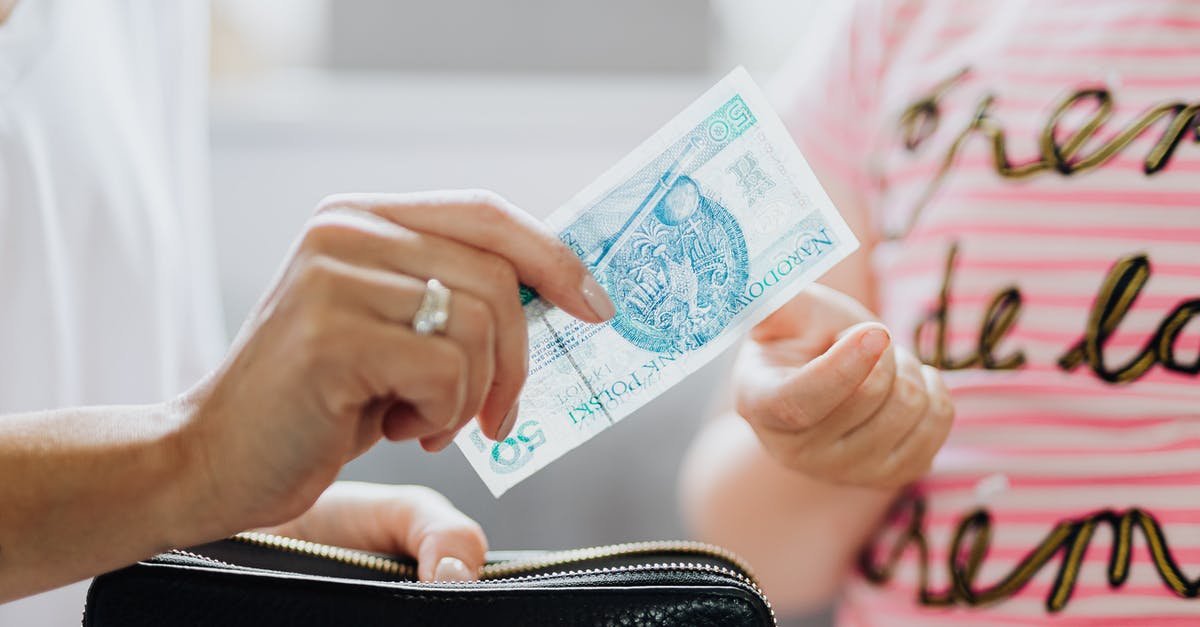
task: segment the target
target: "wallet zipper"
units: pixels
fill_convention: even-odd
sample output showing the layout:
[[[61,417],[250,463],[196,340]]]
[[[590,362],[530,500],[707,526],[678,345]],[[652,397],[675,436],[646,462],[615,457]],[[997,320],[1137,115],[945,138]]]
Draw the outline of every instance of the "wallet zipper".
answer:
[[[696,541],[650,541],[607,545],[550,552],[527,560],[519,559],[484,565],[480,572],[480,580],[497,582],[531,580],[544,577],[584,576],[609,573],[666,571],[683,569],[719,574],[736,580],[761,599],[768,609],[774,624],[778,625],[773,606],[762,591],[747,564],[734,553],[715,545]],[[231,537],[236,541],[333,560],[358,567],[390,574],[402,579],[416,580],[415,566],[400,561],[371,553],[259,532],[244,532]],[[665,551],[686,553],[717,558],[736,564],[741,571],[710,564],[680,562],[648,564],[569,570],[571,564],[611,557],[656,553]],[[219,560],[176,549],[179,554],[232,566]],[[563,567],[568,569],[542,574],[528,574],[532,571]],[[445,582],[450,585],[469,582]]]
[[[557,567],[597,559],[663,552],[680,552],[718,558],[737,565],[740,570],[739,577],[757,585],[749,567],[739,556],[718,546],[696,541],[650,541],[646,542],[626,543],[548,552],[544,555],[525,559],[519,559],[484,565],[481,569],[480,580],[501,579],[522,575],[531,571]],[[235,541],[334,560],[342,563],[412,579],[417,577],[412,565],[377,554],[258,532],[244,532],[231,537]]]

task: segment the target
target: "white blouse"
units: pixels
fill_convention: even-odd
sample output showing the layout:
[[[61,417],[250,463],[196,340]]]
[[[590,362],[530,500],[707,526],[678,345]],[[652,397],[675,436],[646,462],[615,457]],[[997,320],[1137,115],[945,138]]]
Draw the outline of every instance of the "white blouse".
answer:
[[[209,225],[206,100],[208,5],[204,0],[19,0],[8,21],[0,25],[0,414],[76,405],[140,403],[166,399],[186,389],[217,362],[224,343]],[[82,609],[81,585],[72,590],[0,606],[1,625],[78,625]]]

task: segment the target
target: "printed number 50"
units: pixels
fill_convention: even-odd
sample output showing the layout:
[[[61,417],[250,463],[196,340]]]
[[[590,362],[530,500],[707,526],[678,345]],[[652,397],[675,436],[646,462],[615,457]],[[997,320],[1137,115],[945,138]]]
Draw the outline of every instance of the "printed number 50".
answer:
[[[470,438],[480,452],[487,452],[488,444],[491,444],[489,459],[489,464],[493,472],[500,474],[510,473],[520,468],[532,458],[532,452],[546,442],[546,437],[537,420],[529,420],[515,427],[513,434],[501,442],[491,443],[485,443],[481,433],[477,428],[472,431]]]

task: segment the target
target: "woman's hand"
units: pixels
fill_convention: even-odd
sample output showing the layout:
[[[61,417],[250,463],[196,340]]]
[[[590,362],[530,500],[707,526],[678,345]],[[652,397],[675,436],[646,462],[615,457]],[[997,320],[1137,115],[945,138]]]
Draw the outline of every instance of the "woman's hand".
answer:
[[[183,452],[202,470],[198,496],[211,504],[218,533],[281,523],[308,509],[346,463],[383,437],[396,440],[418,438],[427,450],[443,449],[466,422],[476,416],[485,435],[502,440],[513,426],[515,404],[527,373],[527,334],[518,294],[520,281],[578,318],[595,324],[612,316],[613,306],[579,259],[546,228],[493,194],[482,192],[437,192],[420,194],[339,196],[325,200],[299,239],[278,280],[246,323],[221,369],[182,399],[192,418],[183,430]],[[448,322],[444,334],[420,335],[410,326],[432,277],[452,290]]]
[[[768,453],[784,466],[816,479],[832,483],[881,488],[899,487],[924,475],[949,431],[954,414],[950,398],[937,370],[921,364],[908,350],[891,344],[888,332],[865,308],[848,296],[822,285],[813,285],[757,326],[742,351],[737,368],[736,410],[753,428]]]
[[[487,543],[482,529],[437,492],[421,486],[396,486],[351,482],[336,482],[325,491],[308,511],[292,521],[261,531],[315,542],[374,552],[415,557],[418,562],[418,575],[421,581],[456,581],[477,579],[485,558]]]

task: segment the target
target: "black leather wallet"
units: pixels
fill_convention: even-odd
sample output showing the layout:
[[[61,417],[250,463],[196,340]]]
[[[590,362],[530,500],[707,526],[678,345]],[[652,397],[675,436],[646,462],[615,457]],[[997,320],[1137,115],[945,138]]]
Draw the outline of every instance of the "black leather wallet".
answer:
[[[342,625],[365,626],[410,626],[479,625],[487,627],[531,627],[571,625],[668,626],[775,626],[774,612],[744,563],[725,549],[696,542],[648,542],[558,551],[490,552],[478,582],[424,583],[415,581],[415,564],[408,560],[263,534],[250,533],[189,549],[172,551],[96,578],[89,590],[84,627],[202,626],[295,627]]]

